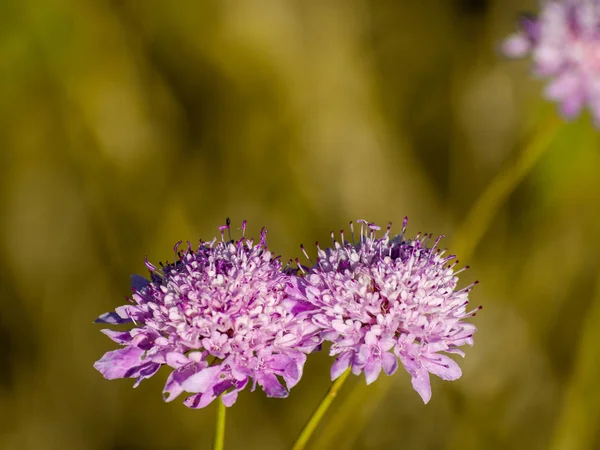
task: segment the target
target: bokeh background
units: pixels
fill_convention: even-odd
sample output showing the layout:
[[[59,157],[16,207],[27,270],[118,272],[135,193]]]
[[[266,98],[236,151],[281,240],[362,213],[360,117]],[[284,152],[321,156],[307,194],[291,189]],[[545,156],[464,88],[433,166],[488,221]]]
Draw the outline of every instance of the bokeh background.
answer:
[[[600,144],[588,114],[565,125],[541,96],[543,84],[529,76],[529,61],[509,61],[497,54],[500,40],[515,29],[516,14],[537,4],[512,0],[439,0],[378,2],[366,0],[191,0],[168,2],[157,0],[3,0],[0,4],[0,242],[2,307],[0,317],[0,449],[210,449],[216,404],[201,411],[162,401],[163,371],[134,390],[132,380],[106,381],[91,365],[114,346],[91,321],[100,314],[124,303],[131,273],[145,273],[142,259],[169,260],[174,242],[211,238],[228,215],[236,225],[247,218],[251,235],[268,226],[270,246],[287,259],[299,255],[299,243],[328,242],[330,230],[339,230],[358,217],[399,227],[408,214],[410,236],[419,231],[448,235],[446,243],[471,269],[461,276],[464,283],[481,280],[470,298],[485,308],[476,318],[476,344],[461,363],[464,377],[454,383],[433,379],[433,400],[425,407],[403,370],[366,388],[362,378],[351,377],[312,441],[312,449],[600,449],[600,287]],[[329,386],[327,352],[309,358],[303,380],[286,400],[266,399],[262,392],[244,392],[228,412],[227,449],[286,449]],[[508,177],[524,151],[546,127],[557,127],[543,153],[498,206],[490,207],[491,220],[471,244],[465,222],[478,197],[494,179]]]

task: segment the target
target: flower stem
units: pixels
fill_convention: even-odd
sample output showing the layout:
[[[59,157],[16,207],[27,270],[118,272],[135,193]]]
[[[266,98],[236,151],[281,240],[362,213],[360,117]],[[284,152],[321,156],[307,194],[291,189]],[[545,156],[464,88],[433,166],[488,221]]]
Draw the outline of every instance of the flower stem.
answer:
[[[598,379],[600,379],[600,359],[598,351],[598,342],[600,342],[600,299],[600,274],[599,274],[594,298],[585,314],[581,336],[569,382],[565,391],[563,406],[560,411],[552,442],[549,447],[551,450],[570,449],[586,449],[594,447],[594,440],[597,435],[597,425],[600,419],[600,391],[597,387]]]
[[[491,181],[470,209],[465,220],[458,229],[452,241],[453,253],[460,255],[460,259],[468,259],[483,237],[493,219],[510,195],[540,159],[555,137],[561,123],[559,119],[554,116],[540,126],[537,132],[519,155],[516,161],[500,171]]]
[[[215,429],[215,434],[213,446],[213,450],[223,450],[224,448],[225,427],[226,421],[226,408],[221,399],[217,399],[218,404],[217,419]]]
[[[324,415],[338,393],[341,387],[350,373],[350,368],[348,368],[341,376],[334,381],[326,395],[323,399],[306,424],[297,439],[293,447],[293,450],[300,450],[304,449],[308,441]]]

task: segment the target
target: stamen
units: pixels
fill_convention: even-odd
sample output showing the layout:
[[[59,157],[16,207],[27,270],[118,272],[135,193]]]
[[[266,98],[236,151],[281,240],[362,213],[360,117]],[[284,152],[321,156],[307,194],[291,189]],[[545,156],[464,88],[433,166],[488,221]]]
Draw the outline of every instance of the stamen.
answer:
[[[468,313],[467,313],[465,317],[474,317],[478,314],[476,313],[484,308],[481,305],[472,311]]]
[[[360,219],[356,221],[361,224],[360,233],[360,243],[362,243],[366,240],[366,236],[365,225],[369,225],[367,221],[363,219]]]
[[[260,233],[260,240],[259,245],[260,245],[266,248],[267,247],[266,240],[266,236],[268,232],[269,231],[265,228],[267,227],[262,227]]]
[[[370,230],[370,239],[373,240],[374,240],[376,235],[376,231],[378,231],[382,228],[374,223],[371,223],[367,225]]]
[[[471,266],[466,266],[461,269],[458,269],[460,270],[454,272],[454,276],[455,275],[459,274],[469,269],[470,267]],[[453,264],[452,267],[456,265],[457,264]],[[458,263],[458,261],[455,262]]]
[[[227,229],[228,233],[229,241],[232,242],[233,242],[231,235],[231,231],[230,226],[231,222],[229,217],[227,217],[226,220]]]
[[[432,253],[433,251],[441,240],[446,237],[444,236],[446,235],[440,235],[435,241],[432,247],[431,248]],[[431,238],[431,235],[430,236]]]
[[[298,258],[295,258],[295,261],[299,270],[304,274],[306,274],[307,273],[304,268],[300,263]]]
[[[175,254],[174,261],[177,261],[177,259],[180,259],[180,254],[178,250],[180,245],[181,245],[182,241],[178,241],[175,245],[173,249]],[[178,257],[179,255],[179,258]]]
[[[458,291],[455,292],[459,293],[464,292],[469,292],[470,289],[476,285],[480,283],[479,282],[478,280],[474,281],[474,282]]]
[[[406,215],[403,221],[402,231],[400,237],[401,235],[401,241],[404,241],[405,239],[405,232],[407,228],[408,218]]]
[[[310,263],[314,265],[314,264],[307,252],[303,244],[300,245],[301,250],[306,258]],[[296,262],[298,263],[298,261],[296,258]]]
[[[431,232],[430,234],[425,234],[421,242],[422,246],[424,246],[424,248],[432,237],[432,236]]]
[[[219,226],[218,229],[221,233],[221,240],[224,244],[225,240],[225,230],[229,228],[229,218],[227,218],[226,221],[226,225]]]
[[[148,260],[147,256],[144,261],[145,266],[147,267],[150,272],[153,272],[158,271],[158,268]]]
[[[385,234],[384,233],[384,238],[389,238],[390,233],[392,225],[392,222],[388,222],[387,228]]]

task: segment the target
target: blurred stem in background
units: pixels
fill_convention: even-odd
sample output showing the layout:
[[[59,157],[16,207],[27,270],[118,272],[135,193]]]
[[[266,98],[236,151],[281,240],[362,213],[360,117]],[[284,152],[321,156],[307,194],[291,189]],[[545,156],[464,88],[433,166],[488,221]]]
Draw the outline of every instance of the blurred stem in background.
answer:
[[[472,206],[465,220],[456,232],[452,246],[452,253],[459,255],[461,260],[465,261],[469,259],[484,235],[490,224],[510,195],[536,164],[551,144],[563,122],[553,114],[549,118],[541,122],[525,147],[514,162],[507,165],[490,183]],[[393,377],[384,377],[377,380],[377,389],[373,390],[361,383],[348,395],[318,440],[314,448],[328,448],[335,438],[344,432],[344,443],[348,448],[356,440],[369,419],[370,413],[374,412],[393,384]],[[347,425],[350,417],[357,418],[352,426]],[[341,441],[336,443],[339,450],[345,448]],[[580,411],[575,406],[572,411]],[[555,447],[557,450],[564,447]]]
[[[538,127],[537,131],[514,163],[509,165],[504,170],[500,171],[475,202],[468,213],[466,219],[458,229],[452,241],[452,252],[460,256],[464,260],[469,259],[484,235],[493,219],[510,195],[540,159],[549,146],[556,135],[562,123],[559,118],[553,114]]]
[[[300,434],[294,445],[293,450],[300,450],[304,449],[307,443],[320,421],[331,404],[350,373],[352,369],[348,368],[342,375],[333,382],[328,392],[312,415]]]
[[[598,346],[600,342],[600,274],[598,274],[595,296],[585,317],[570,381],[566,390],[565,396],[550,449],[555,450],[581,450],[594,448],[594,441],[600,419],[600,391],[597,387],[600,376],[600,352]]]
[[[218,405],[216,425],[215,428],[215,434],[213,448],[215,450],[223,450],[224,448],[225,427],[226,421],[226,407],[220,397],[217,401]]]

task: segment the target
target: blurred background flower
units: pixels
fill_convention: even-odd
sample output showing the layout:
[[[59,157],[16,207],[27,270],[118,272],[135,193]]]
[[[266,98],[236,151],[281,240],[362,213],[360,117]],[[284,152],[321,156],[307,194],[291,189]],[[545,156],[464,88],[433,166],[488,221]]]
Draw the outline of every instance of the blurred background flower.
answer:
[[[540,96],[543,84],[529,77],[530,62],[508,61],[499,55],[501,40],[513,30],[520,10],[536,11],[535,1],[431,0],[426,2],[4,0],[0,6],[2,314],[0,315],[0,449],[202,449],[211,446],[215,409],[190,410],[179,402],[165,404],[159,394],[168,374],[160,373],[131,390],[131,380],[106,382],[91,365],[108,348],[106,337],[91,323],[100,314],[122,304],[129,291],[129,274],[143,272],[145,255],[152,261],[171,258],[173,243],[212,235],[227,216],[235,223],[248,219],[250,235],[264,223],[271,232],[268,246],[281,252],[283,261],[299,255],[299,243],[328,242],[330,233],[358,217],[399,226],[406,214],[413,230],[445,235],[461,263],[474,267],[461,280],[483,281],[473,293],[472,304],[483,304],[486,312],[473,320],[479,329],[458,381],[431,380],[436,395],[427,407],[413,394],[408,373],[385,377],[365,388],[364,378],[351,377],[318,430],[311,448],[374,449],[591,449],[600,447],[600,355],[594,319],[600,315],[600,143],[589,114],[563,126],[537,163],[493,218],[479,246],[465,260],[452,242],[479,193],[518,156],[545,118],[557,114]],[[243,392],[229,412],[226,448],[287,449],[329,385],[330,359],[325,351],[308,359],[302,380],[284,401]],[[345,400],[354,389],[366,394],[346,422],[336,422]],[[382,379],[394,380],[382,396]]]
[[[557,101],[560,105],[562,114],[569,119],[577,116],[584,107],[589,108],[594,115],[596,124],[600,126],[600,0],[550,0],[542,3],[541,11],[536,16],[526,15],[521,17],[520,32],[512,35],[504,43],[504,53],[511,57],[523,57],[531,53],[535,74],[539,77],[551,79],[545,90],[546,99]]]

